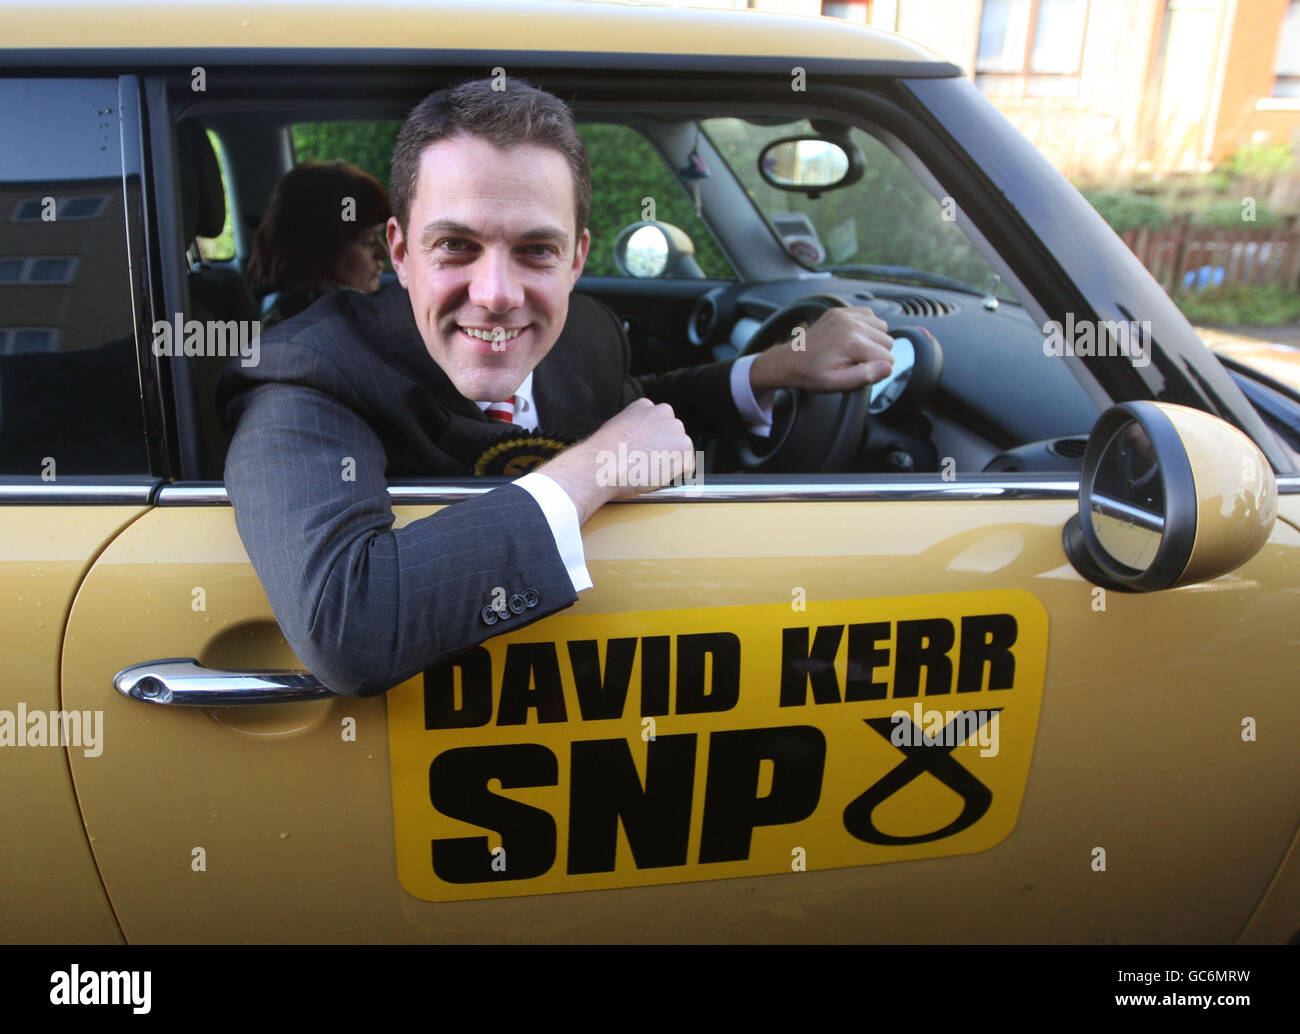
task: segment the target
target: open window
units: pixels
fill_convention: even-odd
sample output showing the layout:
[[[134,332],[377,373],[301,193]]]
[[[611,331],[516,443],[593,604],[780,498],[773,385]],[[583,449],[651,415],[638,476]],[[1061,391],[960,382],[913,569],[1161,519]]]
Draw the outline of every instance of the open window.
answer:
[[[634,100],[595,79],[565,81],[593,166],[592,250],[578,290],[600,299],[622,319],[633,347],[633,373],[649,373],[733,358],[743,353],[764,320],[798,298],[828,293],[846,304],[868,306],[890,324],[936,341],[943,361],[919,398],[919,375],[905,407],[886,414],[880,404],[864,418],[860,447],[839,451],[833,466],[816,465],[817,450],[805,451],[811,467],[760,471],[768,481],[792,475],[873,480],[902,473],[946,478],[989,471],[1077,471],[1084,438],[1099,409],[1065,362],[1044,353],[1043,311],[1016,275],[1017,258],[997,251],[943,186],[955,173],[923,164],[896,124],[886,128],[860,112],[787,102],[778,108],[739,98],[684,102],[674,90],[640,91]],[[219,303],[190,270],[187,317],[248,320],[226,304],[248,286],[234,282],[275,181],[297,161],[344,159],[386,180],[395,133],[406,110],[436,85],[423,78],[417,88],[395,73],[378,83],[360,73],[352,88],[338,75],[327,91],[308,92],[310,77],[287,69],[227,96],[186,97],[180,139],[183,177],[213,130],[223,144],[221,175],[191,175],[200,190],[221,190],[219,200],[197,200],[214,215],[232,209],[240,252],[218,275],[229,281]],[[773,140],[822,132],[833,127],[862,157],[864,170],[855,183],[817,195],[777,190],[760,175],[759,154]],[[638,279],[615,262],[614,244],[628,227],[647,221],[670,224],[682,233],[693,251],[693,273]],[[200,467],[188,479],[219,481],[227,442],[213,403],[216,381],[229,357],[183,358],[195,369],[196,394],[177,408],[202,443]],[[744,474],[743,442],[708,445],[710,475]],[[896,396],[907,383],[899,377],[888,389]],[[326,95],[351,92],[345,102]],[[531,79],[548,88],[546,75]]]

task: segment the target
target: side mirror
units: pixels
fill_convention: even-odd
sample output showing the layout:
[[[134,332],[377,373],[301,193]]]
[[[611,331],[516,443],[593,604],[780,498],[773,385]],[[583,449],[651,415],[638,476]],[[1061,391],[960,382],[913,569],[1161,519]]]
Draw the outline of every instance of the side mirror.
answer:
[[[623,229],[616,239],[614,247],[615,264],[623,274],[639,278],[682,277],[703,278],[704,274],[694,258],[695,249],[692,241],[686,233],[672,224],[654,221],[634,223]]]
[[[1122,591],[1148,592],[1210,580],[1235,569],[1255,555],[1268,539],[1277,515],[1277,483],[1264,455],[1246,435],[1219,419],[1195,409],[1171,404],[1145,401],[1117,405],[1103,413],[1090,435],[1083,462],[1079,493],[1079,512],[1064,526],[1064,550],[1081,575],[1098,585]]]

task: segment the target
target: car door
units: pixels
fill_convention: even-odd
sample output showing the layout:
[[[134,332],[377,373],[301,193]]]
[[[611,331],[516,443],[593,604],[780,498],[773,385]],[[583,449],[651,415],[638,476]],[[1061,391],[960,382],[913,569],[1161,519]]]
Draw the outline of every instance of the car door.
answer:
[[[240,546],[229,507],[166,494],[99,556],[72,608],[63,663],[66,706],[102,709],[110,736],[102,758],[71,758],[97,859],[128,940],[370,940],[669,937],[863,936],[910,940],[921,927],[937,938],[1232,939],[1259,898],[1292,835],[1290,803],[1258,790],[1285,769],[1284,743],[1241,744],[1243,715],[1272,730],[1287,728],[1287,704],[1264,673],[1281,671],[1292,648],[1288,589],[1300,574],[1300,533],[1281,521],[1259,557],[1215,583],[1151,595],[1096,595],[1063,559],[1059,531],[1076,507],[1071,485],[873,485],[854,501],[750,485],[743,502],[710,485],[699,500],[610,505],[583,532],[594,587],[573,610],[490,644],[487,680],[468,664],[443,668],[385,696],[205,710],[158,706],[115,694],[111,680],[121,668],[161,658],[192,657],[211,671],[295,668]],[[881,733],[897,708],[945,711],[962,691],[961,709],[999,713],[998,753],[982,758],[976,736],[954,753],[964,769],[903,783],[908,756]],[[429,843],[480,835],[533,867],[530,827],[481,800],[495,777],[554,835],[544,871],[511,883],[435,877]],[[615,837],[598,790],[603,758],[622,777],[651,764],[658,815],[624,821],[645,866]],[[959,684],[974,627],[1005,630],[1014,619],[1013,673],[989,657],[984,689]],[[584,713],[577,678],[593,702],[599,695],[575,660],[601,658],[600,671],[631,664],[627,707]],[[556,661],[564,717],[539,707],[505,719],[502,695],[536,697]],[[446,758],[462,797],[429,803],[429,767]],[[454,899],[700,880],[741,879],[448,904]],[[836,824],[874,788],[880,806],[851,839]],[[531,681],[503,683],[513,643],[534,659]],[[467,708],[486,689],[496,720],[465,729]],[[511,750],[542,758],[543,770],[510,782]],[[595,876],[566,870],[565,846],[589,867],[614,863]],[[1159,899],[1201,903],[1174,916],[1149,908]],[[428,502],[398,507],[399,524],[431,512]],[[1092,869],[1096,847],[1110,854],[1110,883]],[[599,846],[575,843],[575,811]],[[993,801],[972,825],[961,819],[984,795]],[[652,846],[675,830],[671,865]],[[1197,795],[1196,823],[1186,822],[1186,796]],[[1245,679],[1233,658],[1252,656]],[[724,805],[745,817],[726,823]]]
[[[65,707],[102,710],[106,737],[102,757],[68,757],[95,860],[128,941],[872,940],[1232,940],[1241,931],[1291,842],[1297,819],[1291,794],[1296,764],[1284,735],[1294,709],[1279,674],[1294,668],[1295,586],[1300,583],[1300,531],[1281,520],[1258,556],[1215,581],[1147,595],[1096,591],[1065,559],[1061,529],[1077,509],[1077,480],[1060,475],[718,477],[601,510],[583,529],[587,563],[595,584],[572,609],[487,643],[377,698],[294,698],[296,661],[274,622],[220,484],[170,484],[95,557],[69,613],[60,667]],[[391,489],[398,527],[491,486],[428,483]],[[215,685],[247,690],[249,674],[288,699],[258,706],[183,706],[168,694]],[[136,686],[140,700],[113,688],[123,669],[176,660]],[[1276,734],[1243,741],[1243,718]]]

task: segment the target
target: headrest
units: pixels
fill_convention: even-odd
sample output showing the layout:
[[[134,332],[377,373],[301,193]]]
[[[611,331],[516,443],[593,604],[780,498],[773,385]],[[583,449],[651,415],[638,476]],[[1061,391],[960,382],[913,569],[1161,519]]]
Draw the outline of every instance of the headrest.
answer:
[[[183,223],[186,245],[196,236],[212,238],[220,234],[225,222],[225,199],[219,163],[215,152],[201,124],[192,119],[177,123],[178,156],[180,165]]]

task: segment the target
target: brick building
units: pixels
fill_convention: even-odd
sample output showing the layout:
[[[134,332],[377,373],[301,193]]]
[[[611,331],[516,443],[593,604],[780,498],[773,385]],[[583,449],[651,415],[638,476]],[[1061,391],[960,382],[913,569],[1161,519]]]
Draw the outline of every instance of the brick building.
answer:
[[[901,33],[963,68],[998,107],[1068,176],[1098,178],[1141,172],[1194,172],[1207,170],[1243,146],[1264,143],[1292,144],[1300,153],[1300,0],[836,0],[667,0],[677,5],[747,8],[810,15],[824,14]]]

